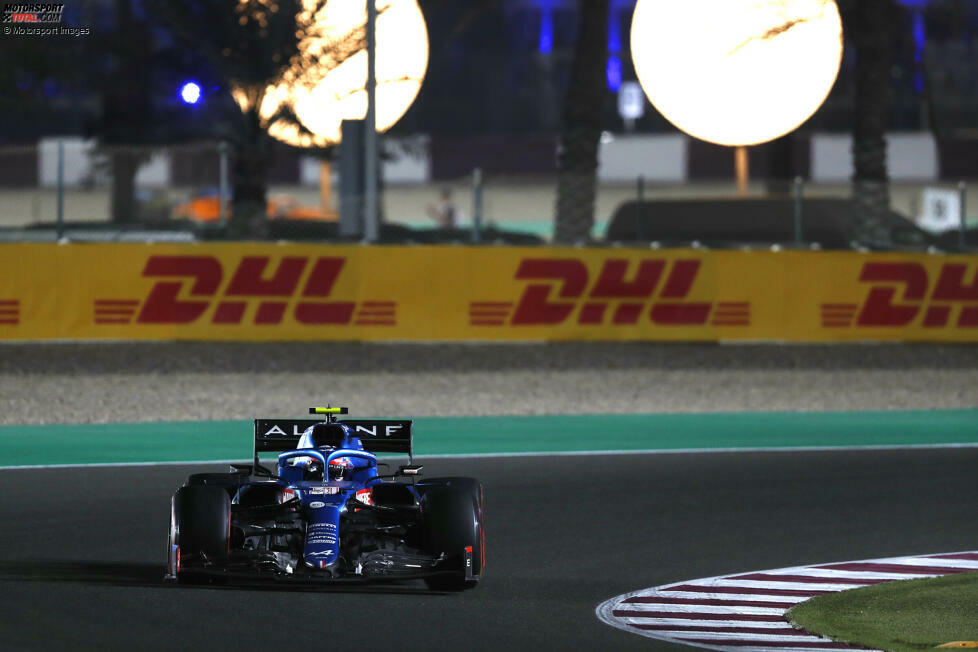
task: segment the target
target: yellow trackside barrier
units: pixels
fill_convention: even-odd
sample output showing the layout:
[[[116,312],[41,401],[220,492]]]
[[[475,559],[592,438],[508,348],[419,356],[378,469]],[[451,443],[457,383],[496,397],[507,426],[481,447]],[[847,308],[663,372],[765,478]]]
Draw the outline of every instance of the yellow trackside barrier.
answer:
[[[879,340],[978,341],[978,256],[837,252],[798,252],[422,246],[348,246],[252,244],[0,244],[0,340],[69,339],[318,340],[617,340],[706,341],[729,340],[837,341]]]

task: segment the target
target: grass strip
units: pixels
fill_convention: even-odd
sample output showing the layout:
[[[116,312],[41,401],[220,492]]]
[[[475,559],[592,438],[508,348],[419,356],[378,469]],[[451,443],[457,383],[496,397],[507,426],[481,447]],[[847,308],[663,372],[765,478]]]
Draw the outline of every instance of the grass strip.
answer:
[[[940,577],[891,582],[820,596],[797,605],[787,613],[794,625],[838,641],[895,652],[918,651],[957,641],[978,641],[978,571]]]

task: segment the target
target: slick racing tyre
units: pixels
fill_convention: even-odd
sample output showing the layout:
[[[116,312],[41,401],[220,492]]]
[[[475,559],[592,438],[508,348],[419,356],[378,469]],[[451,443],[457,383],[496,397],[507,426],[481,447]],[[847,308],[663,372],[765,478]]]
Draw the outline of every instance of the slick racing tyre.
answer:
[[[225,489],[218,486],[193,485],[182,487],[173,495],[171,506],[171,545],[177,547],[179,558],[184,569],[175,568],[178,579],[186,579],[185,573],[186,567],[221,559],[228,555],[231,506],[230,497]]]
[[[434,556],[445,555],[445,560],[437,567],[445,573],[424,579],[429,589],[444,591],[456,591],[471,588],[476,585],[483,572],[485,561],[484,503],[482,485],[473,478],[458,477],[454,478],[438,478],[427,480],[417,485],[421,498],[422,525],[426,552]],[[470,572],[466,567],[467,562],[472,564]]]
[[[247,476],[236,473],[197,473],[189,476],[186,484],[194,486],[198,485],[215,486],[223,488],[229,495],[233,497],[239,487],[247,481]]]

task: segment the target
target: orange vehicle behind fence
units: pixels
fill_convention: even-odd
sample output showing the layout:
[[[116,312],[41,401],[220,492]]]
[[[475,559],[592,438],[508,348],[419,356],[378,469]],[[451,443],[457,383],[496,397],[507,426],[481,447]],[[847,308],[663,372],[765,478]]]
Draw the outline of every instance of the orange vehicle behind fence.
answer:
[[[279,195],[268,199],[266,212],[268,219],[310,220],[323,221],[338,221],[338,214],[331,209],[325,211],[319,207],[299,205],[296,199],[287,195]],[[219,221],[221,216],[220,198],[215,195],[195,197],[184,203],[176,205],[171,213],[174,219],[186,219],[202,223],[214,223]],[[231,209],[229,204],[225,214],[226,219],[230,219]]]

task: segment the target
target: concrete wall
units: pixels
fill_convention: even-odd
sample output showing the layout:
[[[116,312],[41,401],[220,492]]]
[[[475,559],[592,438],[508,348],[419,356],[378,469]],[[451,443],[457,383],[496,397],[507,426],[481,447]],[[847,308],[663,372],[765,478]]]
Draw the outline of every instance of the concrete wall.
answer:
[[[687,178],[687,162],[688,138],[680,134],[648,135],[603,136],[599,151],[598,178],[602,181],[634,181],[639,175],[650,181],[671,182],[681,182]]]
[[[937,180],[940,175],[938,147],[932,134],[925,132],[901,132],[887,134],[887,161],[890,178],[895,181],[910,181]],[[811,177],[813,181],[825,182],[844,181],[850,179],[853,173],[852,150],[852,136],[847,134],[815,134],[811,139]]]

